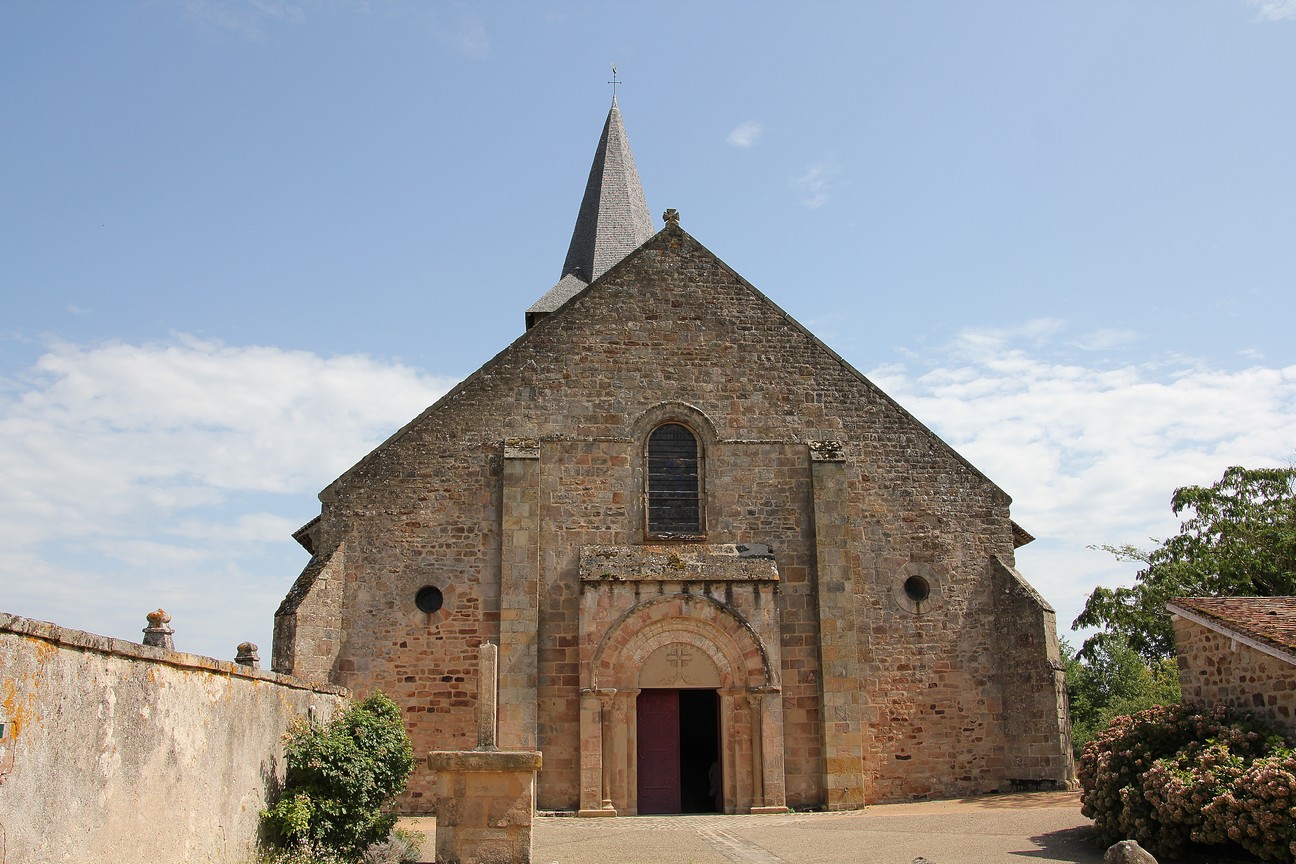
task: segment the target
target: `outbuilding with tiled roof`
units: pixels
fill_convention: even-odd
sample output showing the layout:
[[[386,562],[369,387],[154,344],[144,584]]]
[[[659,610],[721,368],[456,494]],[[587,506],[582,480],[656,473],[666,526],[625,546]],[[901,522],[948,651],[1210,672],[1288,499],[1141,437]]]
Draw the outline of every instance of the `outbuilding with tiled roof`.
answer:
[[[1296,736],[1296,597],[1237,597],[1175,598],[1166,604],[1174,622],[1180,679],[1185,703],[1224,704],[1249,711]]]

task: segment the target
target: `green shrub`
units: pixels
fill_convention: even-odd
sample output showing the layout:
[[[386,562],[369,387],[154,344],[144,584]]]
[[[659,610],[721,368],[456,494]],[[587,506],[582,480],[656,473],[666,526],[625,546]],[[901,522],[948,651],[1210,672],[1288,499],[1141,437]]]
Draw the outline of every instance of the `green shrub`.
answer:
[[[303,722],[289,731],[285,746],[288,767],[282,797],[262,815],[284,852],[300,852],[303,858],[330,853],[346,861],[355,861],[373,845],[388,841],[397,818],[382,811],[403,790],[414,764],[412,749],[396,703],[377,692],[322,726]]]
[[[1226,821],[1207,815],[1210,807],[1230,790],[1238,790],[1257,759],[1272,754],[1285,743],[1265,725],[1226,708],[1201,709],[1182,705],[1158,706],[1127,717],[1119,717],[1084,747],[1076,769],[1082,788],[1082,813],[1092,819],[1104,845],[1131,838],[1158,856],[1173,856],[1190,843],[1223,844],[1233,838]]]
[[[1123,637],[1113,635],[1099,643],[1092,645],[1088,655],[1083,658],[1064,640],[1060,643],[1065,664],[1067,688],[1074,754],[1078,757],[1087,743],[1119,716],[1130,715],[1154,706],[1179,703],[1181,699],[1177,665],[1174,659],[1166,658],[1149,663],[1134,650]]]

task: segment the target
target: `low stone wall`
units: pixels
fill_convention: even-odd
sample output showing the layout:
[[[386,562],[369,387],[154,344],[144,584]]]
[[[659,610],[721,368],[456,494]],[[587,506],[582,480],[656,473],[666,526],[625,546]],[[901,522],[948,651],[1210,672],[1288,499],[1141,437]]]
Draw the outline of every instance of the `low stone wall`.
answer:
[[[86,861],[138,862],[195,861],[246,864],[252,860],[261,810],[283,777],[282,736],[293,719],[311,714],[326,721],[345,703],[349,691],[209,658],[118,640],[0,613],[0,721],[5,725],[0,747],[0,863]]]

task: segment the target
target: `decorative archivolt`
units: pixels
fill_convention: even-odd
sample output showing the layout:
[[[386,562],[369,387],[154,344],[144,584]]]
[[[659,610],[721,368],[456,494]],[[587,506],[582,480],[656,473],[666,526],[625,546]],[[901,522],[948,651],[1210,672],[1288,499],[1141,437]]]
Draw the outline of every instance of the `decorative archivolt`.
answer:
[[[651,599],[637,605],[618,618],[607,630],[596,649],[592,664],[590,686],[597,688],[617,687],[638,688],[640,672],[654,652],[673,644],[691,647],[703,653],[718,672],[721,686],[743,688],[777,686],[766,648],[748,622],[727,606],[705,595],[675,594]]]

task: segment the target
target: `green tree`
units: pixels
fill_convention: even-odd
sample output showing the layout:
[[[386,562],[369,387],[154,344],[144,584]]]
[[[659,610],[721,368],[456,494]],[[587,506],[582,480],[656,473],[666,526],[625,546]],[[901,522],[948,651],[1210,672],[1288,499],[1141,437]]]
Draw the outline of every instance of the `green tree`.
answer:
[[[396,702],[377,692],[322,726],[303,722],[291,730],[286,738],[285,751],[288,764],[283,792],[279,800],[262,815],[285,847],[310,849],[322,853],[335,853],[344,860],[357,860],[367,847],[389,839],[397,818],[382,811],[403,790],[414,765],[413,751]]]
[[[1078,755],[1085,744],[1106,728],[1115,717],[1131,715],[1154,706],[1179,703],[1181,696],[1177,665],[1173,659],[1165,658],[1149,664],[1121,637],[1117,636],[1095,646],[1089,658],[1082,658],[1064,639],[1061,646],[1066,668],[1067,689],[1074,751]]]
[[[1131,546],[1101,547],[1122,559],[1142,562],[1133,587],[1095,588],[1072,627],[1099,627],[1102,631],[1086,640],[1079,655],[1090,659],[1101,644],[1118,637],[1150,662],[1173,656],[1173,632],[1165,605],[1170,598],[1188,596],[1278,596],[1296,594],[1296,468],[1258,468],[1229,467],[1219,481],[1207,487],[1187,486],[1175,490],[1171,500],[1172,511],[1183,519],[1179,533],[1148,552]]]

